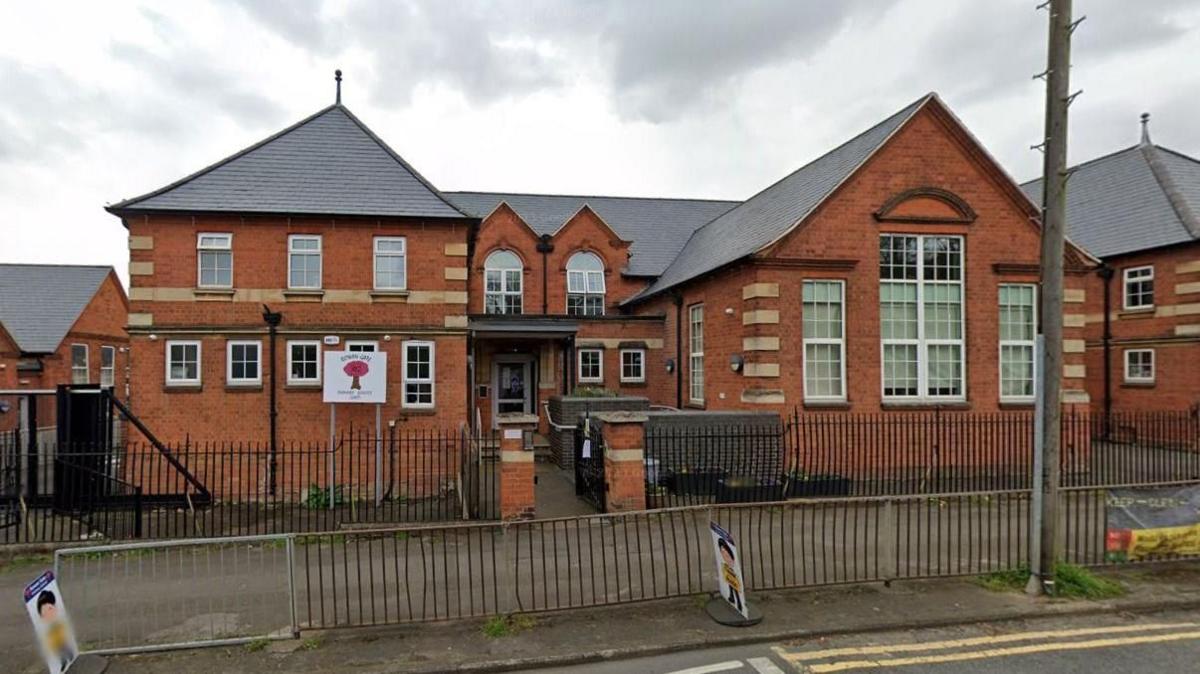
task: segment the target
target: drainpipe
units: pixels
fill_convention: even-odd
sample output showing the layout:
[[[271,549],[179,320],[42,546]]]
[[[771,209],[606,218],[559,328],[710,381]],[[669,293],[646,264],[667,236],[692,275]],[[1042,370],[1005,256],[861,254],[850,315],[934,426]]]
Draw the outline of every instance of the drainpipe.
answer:
[[[281,322],[282,317],[281,313],[271,311],[264,303],[262,316],[268,327],[269,341],[270,374],[269,387],[269,419],[270,433],[269,442],[268,489],[271,496],[275,496],[276,490],[277,448],[277,360],[276,356],[277,334],[277,329]]]
[[[673,299],[676,309],[676,351],[675,364],[676,386],[676,409],[683,409],[682,385],[683,387],[682,370],[682,333],[683,299],[682,294],[678,292],[673,292]]]
[[[1111,330],[1111,281],[1114,275],[1114,268],[1104,263],[1097,272],[1103,281],[1103,333],[1102,337],[1103,353],[1103,405],[1105,421],[1104,432],[1107,441],[1111,433],[1112,381],[1111,346],[1112,335]]]
[[[536,246],[536,251],[542,254],[542,294],[543,300],[541,313],[544,315],[548,314],[548,254],[554,250],[550,234],[542,234]]]

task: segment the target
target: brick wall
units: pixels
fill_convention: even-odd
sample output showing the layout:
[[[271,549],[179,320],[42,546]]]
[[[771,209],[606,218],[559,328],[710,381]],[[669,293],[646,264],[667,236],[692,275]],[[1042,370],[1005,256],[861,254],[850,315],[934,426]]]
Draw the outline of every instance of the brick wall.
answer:
[[[651,402],[648,398],[627,396],[615,398],[563,396],[557,395],[549,399],[549,410],[556,424],[565,425],[578,424],[584,415],[600,412],[613,411],[641,411],[648,410]],[[549,435],[552,458],[561,468],[570,469],[574,464],[574,446],[576,433],[573,429],[552,430]]]

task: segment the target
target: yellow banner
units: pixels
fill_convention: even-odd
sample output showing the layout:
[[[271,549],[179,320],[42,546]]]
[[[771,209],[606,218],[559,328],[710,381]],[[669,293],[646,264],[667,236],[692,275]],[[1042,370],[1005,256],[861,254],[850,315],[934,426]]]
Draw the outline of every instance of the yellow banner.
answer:
[[[1128,559],[1132,561],[1149,557],[1173,555],[1187,556],[1200,555],[1200,524],[1183,526],[1165,527],[1131,530],[1127,550]]]

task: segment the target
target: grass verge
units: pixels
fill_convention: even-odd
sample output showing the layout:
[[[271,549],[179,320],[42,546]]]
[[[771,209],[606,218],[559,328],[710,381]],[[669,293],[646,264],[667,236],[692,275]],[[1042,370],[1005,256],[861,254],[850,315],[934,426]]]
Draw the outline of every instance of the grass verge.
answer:
[[[1100,577],[1088,569],[1071,564],[1059,563],[1055,568],[1054,581],[1054,597],[1097,600],[1123,596],[1126,592],[1126,588],[1116,581]],[[976,582],[982,587],[994,592],[1024,591],[1030,577],[1030,572],[1027,567],[1021,566],[1015,569],[994,572],[977,577]]]
[[[525,615],[516,614],[505,616],[494,616],[486,621],[482,629],[483,634],[490,638],[501,638],[515,635],[532,628],[536,623],[535,618]]]

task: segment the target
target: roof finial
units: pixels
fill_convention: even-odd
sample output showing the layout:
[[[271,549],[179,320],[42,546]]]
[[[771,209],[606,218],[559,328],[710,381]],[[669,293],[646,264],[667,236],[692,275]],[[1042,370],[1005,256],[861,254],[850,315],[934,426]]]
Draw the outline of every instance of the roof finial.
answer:
[[[336,104],[341,105],[341,93],[342,71],[339,69],[335,69],[336,95]]]
[[[1150,117],[1150,113],[1144,112],[1140,115],[1141,131],[1141,145],[1147,145],[1151,144],[1148,126],[1148,124]]]

